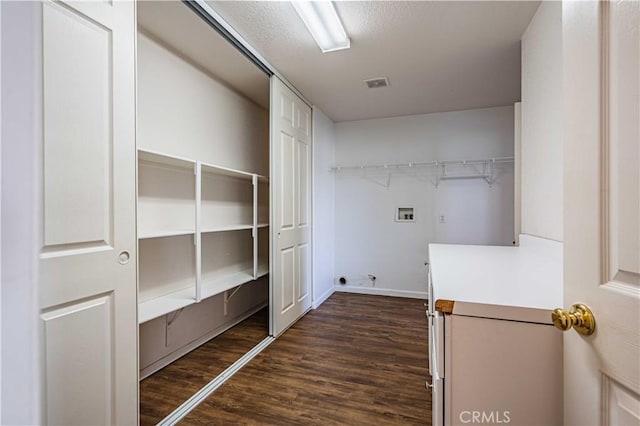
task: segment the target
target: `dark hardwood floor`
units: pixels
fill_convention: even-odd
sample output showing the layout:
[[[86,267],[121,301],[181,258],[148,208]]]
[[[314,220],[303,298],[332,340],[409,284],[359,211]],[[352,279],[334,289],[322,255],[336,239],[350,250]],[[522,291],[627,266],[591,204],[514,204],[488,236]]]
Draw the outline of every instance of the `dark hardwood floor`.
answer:
[[[431,398],[424,384],[428,374],[428,351],[427,324],[422,300],[340,293],[336,293],[319,308],[309,313],[235,375],[210,397],[197,407],[183,420],[183,424],[229,425],[233,424],[308,425],[424,425],[431,424]]]
[[[246,320],[211,340],[145,379],[140,384],[140,425],[155,425],[205,385],[216,377],[237,360],[261,341],[268,336],[268,309],[264,308]]]

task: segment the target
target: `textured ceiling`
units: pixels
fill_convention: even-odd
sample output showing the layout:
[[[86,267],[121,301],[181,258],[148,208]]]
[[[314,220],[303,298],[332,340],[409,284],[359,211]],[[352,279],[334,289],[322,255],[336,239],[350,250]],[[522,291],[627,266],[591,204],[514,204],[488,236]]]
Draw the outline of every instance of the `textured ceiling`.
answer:
[[[459,2],[449,1],[400,2],[394,1],[337,1],[336,8],[351,39],[351,49],[322,54],[290,3],[275,1],[209,1],[211,6],[282,74],[312,102],[335,121],[344,121],[508,105],[520,100],[520,38],[539,5],[538,1]],[[382,76],[389,77],[390,87],[368,90],[362,80]]]

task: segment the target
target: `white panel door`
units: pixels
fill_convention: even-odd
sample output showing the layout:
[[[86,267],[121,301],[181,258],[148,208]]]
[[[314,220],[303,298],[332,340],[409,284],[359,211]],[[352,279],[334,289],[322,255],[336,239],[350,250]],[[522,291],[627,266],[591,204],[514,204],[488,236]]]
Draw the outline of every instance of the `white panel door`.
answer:
[[[271,157],[272,217],[271,284],[272,335],[278,336],[311,308],[310,198],[311,166],[311,108],[277,78],[274,75],[271,79]]]
[[[42,21],[43,183],[42,242],[40,275],[41,319],[43,331],[44,395],[44,422],[48,424],[137,424],[137,347],[135,199],[135,101],[134,70],[135,4],[131,2],[59,2],[45,1],[41,3]]]
[[[640,68],[640,2],[624,0],[613,2],[563,2],[563,30],[565,105],[565,221],[564,264],[565,274],[564,308],[576,303],[584,303],[590,307],[596,319],[595,334],[584,337],[571,330],[564,335],[565,425],[640,425]]]

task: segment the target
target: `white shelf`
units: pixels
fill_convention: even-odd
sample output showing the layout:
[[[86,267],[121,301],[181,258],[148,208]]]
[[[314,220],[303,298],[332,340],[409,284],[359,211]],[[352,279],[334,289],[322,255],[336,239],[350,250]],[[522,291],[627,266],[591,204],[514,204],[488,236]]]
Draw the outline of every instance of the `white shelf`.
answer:
[[[258,265],[257,274],[257,278],[259,278],[265,276],[269,274],[269,268],[268,264],[264,263],[262,263]]]
[[[139,231],[138,235],[138,239],[147,239],[169,237],[173,236],[190,235],[195,234],[195,229],[170,229],[168,230],[153,230],[149,231],[145,230],[143,231]]]
[[[258,184],[268,185],[269,179],[264,176],[144,149],[138,149],[139,184],[138,193],[139,224],[138,238],[142,252],[151,260],[162,247],[160,259],[170,253],[181,268],[195,271],[192,285],[178,289],[163,281],[167,271],[161,269],[164,264],[150,263],[144,271],[151,276],[146,279],[147,287],[139,294],[154,297],[138,304],[139,323],[149,321],[255,280],[270,273],[261,251],[259,255],[257,228],[268,230],[268,187],[258,189]],[[167,205],[157,201],[157,194],[166,195],[166,199],[175,200],[167,213]],[[183,240],[176,241],[160,240],[164,237],[181,237],[193,235],[195,241]],[[228,234],[214,234],[243,230],[243,236]],[[264,206],[258,215],[259,193]],[[193,250],[195,255],[193,259],[182,256]],[[236,268],[236,272],[222,272],[231,268]],[[253,240],[244,240],[245,236]]]
[[[250,181],[253,177],[252,173],[242,171],[215,165],[205,163],[201,163],[202,173],[211,173],[233,177],[238,178],[245,179]]]
[[[471,179],[481,179],[491,186],[499,176],[498,168],[513,168],[514,157],[497,157],[484,159],[439,161],[426,161],[403,163],[369,164],[335,166],[330,168],[333,172],[338,173],[346,172],[367,178],[384,187],[389,187],[392,173],[401,172],[405,174],[409,173],[433,178],[432,182],[437,188],[442,180]],[[386,182],[377,181],[367,177],[366,173],[369,172],[386,175]]]
[[[248,269],[238,272],[237,272],[209,280],[203,281],[202,286],[202,298],[204,299],[224,292],[225,291],[254,280],[252,270]]]
[[[195,173],[196,163],[185,159],[156,152],[143,150],[138,150],[138,199],[137,208],[139,238],[154,238],[178,235],[183,235],[195,232],[195,215],[196,201],[195,196],[196,184]]]
[[[229,231],[250,230],[253,228],[253,224],[242,224],[238,225],[219,226],[213,227],[201,227],[201,233],[227,232]]]
[[[159,152],[150,150],[142,149],[138,149],[138,160],[141,161],[182,168],[189,169],[193,170],[193,168],[196,163],[195,161],[188,159]]]
[[[338,172],[344,171],[355,170],[357,171],[367,169],[385,169],[383,170],[394,169],[433,168],[440,168],[448,166],[463,166],[495,164],[504,163],[514,163],[514,157],[496,157],[492,158],[467,160],[428,161],[424,161],[403,163],[367,164],[355,165],[340,165],[331,167],[330,170]]]
[[[181,290],[143,302],[139,303],[138,308],[138,313],[139,323],[143,323],[196,303],[193,287]],[[201,296],[203,300],[207,298],[215,296],[240,285],[255,281],[251,269],[240,271],[202,282],[202,291]],[[258,278],[267,275],[269,271],[267,265],[261,265],[258,269]]]
[[[249,224],[253,227],[253,219],[254,189],[253,181],[254,175],[242,172],[208,166],[201,164],[201,172],[202,178],[200,191],[200,226],[204,229],[223,229],[240,225]],[[207,173],[207,169],[215,171]]]
[[[162,316],[195,303],[194,292],[194,288],[188,288],[143,302],[139,303],[138,308],[138,318],[140,324]]]

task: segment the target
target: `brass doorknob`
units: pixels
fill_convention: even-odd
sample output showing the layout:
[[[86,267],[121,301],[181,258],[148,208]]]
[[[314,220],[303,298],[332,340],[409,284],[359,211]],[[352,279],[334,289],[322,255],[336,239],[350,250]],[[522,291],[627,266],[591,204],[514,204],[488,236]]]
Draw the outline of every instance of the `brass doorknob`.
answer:
[[[591,335],[595,330],[595,318],[591,310],[585,304],[574,304],[569,312],[561,308],[555,309],[552,313],[552,321],[555,327],[563,331],[567,331],[573,327],[578,333],[585,335]]]

